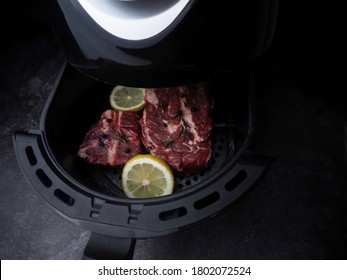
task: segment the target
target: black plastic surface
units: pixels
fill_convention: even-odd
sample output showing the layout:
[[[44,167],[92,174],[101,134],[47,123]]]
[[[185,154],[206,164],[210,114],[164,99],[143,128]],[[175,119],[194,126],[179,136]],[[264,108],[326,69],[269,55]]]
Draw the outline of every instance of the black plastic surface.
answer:
[[[101,179],[98,169],[86,163],[76,155],[79,144],[88,128],[106,107],[108,93],[110,89],[108,84],[100,83],[81,74],[69,65],[65,64],[42,114],[40,130],[33,130],[28,133],[16,133],[14,137],[16,153],[24,172],[31,183],[48,204],[64,217],[75,224],[100,234],[125,238],[141,238],[165,235],[201,222],[215,215],[233,202],[257,181],[269,163],[269,159],[246,154],[253,130],[252,74],[238,77],[238,82],[227,81],[230,85],[227,91],[235,91],[234,95],[238,102],[234,103],[234,110],[220,100],[224,95],[216,95],[215,103],[225,107],[224,112],[216,106],[215,132],[226,133],[225,137],[215,138],[213,146],[215,159],[209,170],[198,176],[189,178],[176,178],[176,191],[173,195],[150,199],[130,199],[115,193],[104,192],[106,185]],[[112,182],[111,187],[116,188],[118,182]],[[82,107],[89,114],[81,113]],[[95,103],[96,97],[100,101]]]
[[[157,35],[143,40],[126,40],[112,35],[95,23],[77,0],[45,0],[47,8],[55,35],[65,53],[70,64],[89,76],[108,83],[142,87],[153,87],[174,86],[206,80],[216,72],[236,72],[248,65],[249,61],[262,54],[269,47],[276,24],[277,6],[278,0],[237,1],[216,3],[209,1],[201,1],[191,0],[174,22]]]
[[[138,260],[199,260],[203,259],[222,260],[298,260],[347,259],[347,178],[344,141],[347,140],[343,129],[347,126],[347,107],[345,91],[337,81],[343,82],[342,72],[332,65],[343,52],[337,51],[332,39],[338,32],[336,23],[344,17],[335,17],[333,21],[322,20],[322,14],[336,15],[336,7],[317,2],[313,4],[301,1],[281,1],[285,17],[281,17],[280,43],[258,64],[257,99],[257,123],[251,149],[261,154],[277,155],[276,159],[258,183],[221,214],[199,226],[162,237],[137,240],[134,258]],[[3,18],[4,27],[13,22],[12,28],[4,30],[5,34],[11,34],[10,38],[5,36],[1,46],[1,86],[0,175],[1,181],[0,260],[29,259],[43,260],[80,259],[89,236],[89,232],[56,215],[25,179],[16,160],[11,137],[15,130],[26,130],[37,125],[47,96],[56,79],[63,57],[62,53],[44,25],[36,24],[44,15],[44,11],[38,8],[40,1],[22,1],[21,6],[15,1],[6,1],[5,6],[11,5],[16,7],[8,11],[12,16],[8,19]],[[29,15],[35,24],[28,22]]]
[[[83,259],[88,260],[128,260],[133,259],[133,257],[136,241],[135,239],[129,239],[113,237],[103,235],[95,233],[92,233],[86,246],[83,255]]]

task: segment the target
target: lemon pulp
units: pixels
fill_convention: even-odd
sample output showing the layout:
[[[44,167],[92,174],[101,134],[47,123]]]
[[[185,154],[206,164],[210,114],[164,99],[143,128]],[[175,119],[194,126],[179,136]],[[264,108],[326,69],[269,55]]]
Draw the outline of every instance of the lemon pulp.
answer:
[[[121,86],[115,86],[112,90],[110,96],[110,104],[113,109],[121,111],[138,111],[144,108],[145,103],[144,101],[145,89],[141,88],[137,88]]]
[[[134,198],[142,198],[157,197],[172,194],[174,187],[174,179],[172,171],[168,164],[164,161],[152,155],[137,155],[128,161],[125,165],[122,172],[122,185],[124,193],[129,197]]]

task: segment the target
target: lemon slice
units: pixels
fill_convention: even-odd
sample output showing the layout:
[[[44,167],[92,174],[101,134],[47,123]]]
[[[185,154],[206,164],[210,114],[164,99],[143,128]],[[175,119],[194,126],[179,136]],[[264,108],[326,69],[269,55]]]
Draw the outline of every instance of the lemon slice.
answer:
[[[174,187],[174,177],[171,169],[166,162],[152,155],[146,154],[140,154],[130,159],[125,165],[122,172],[122,185],[124,193],[131,198],[146,198],[163,196],[172,194]]]
[[[122,86],[115,86],[112,91],[110,95],[110,103],[112,108],[119,111],[138,111],[144,108],[145,103],[144,101],[145,89],[141,88],[128,87]]]

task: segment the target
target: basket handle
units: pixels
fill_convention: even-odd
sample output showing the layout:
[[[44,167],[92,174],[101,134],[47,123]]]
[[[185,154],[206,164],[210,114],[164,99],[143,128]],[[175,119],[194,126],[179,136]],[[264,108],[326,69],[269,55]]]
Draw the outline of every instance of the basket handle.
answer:
[[[85,260],[129,260],[133,259],[133,256],[136,243],[136,239],[126,238],[121,238],[108,236],[92,232],[89,239],[84,251],[83,258]]]

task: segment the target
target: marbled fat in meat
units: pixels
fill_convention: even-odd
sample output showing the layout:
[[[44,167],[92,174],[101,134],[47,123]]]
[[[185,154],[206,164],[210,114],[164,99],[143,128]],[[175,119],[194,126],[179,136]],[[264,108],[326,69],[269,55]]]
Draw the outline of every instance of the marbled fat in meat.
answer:
[[[141,140],[148,151],[152,154],[166,161],[177,174],[190,175],[205,170],[209,165],[212,154],[211,142],[212,126],[212,113],[213,103],[209,94],[207,82],[199,84],[168,88],[160,88],[146,89],[145,96],[145,106],[141,120],[142,136]]]
[[[113,110],[106,110],[101,116],[98,122],[92,126],[86,134],[79,148],[78,156],[84,159],[89,163],[97,165],[110,166],[122,166],[132,157],[142,152],[140,120],[140,115],[136,112],[124,112]]]

